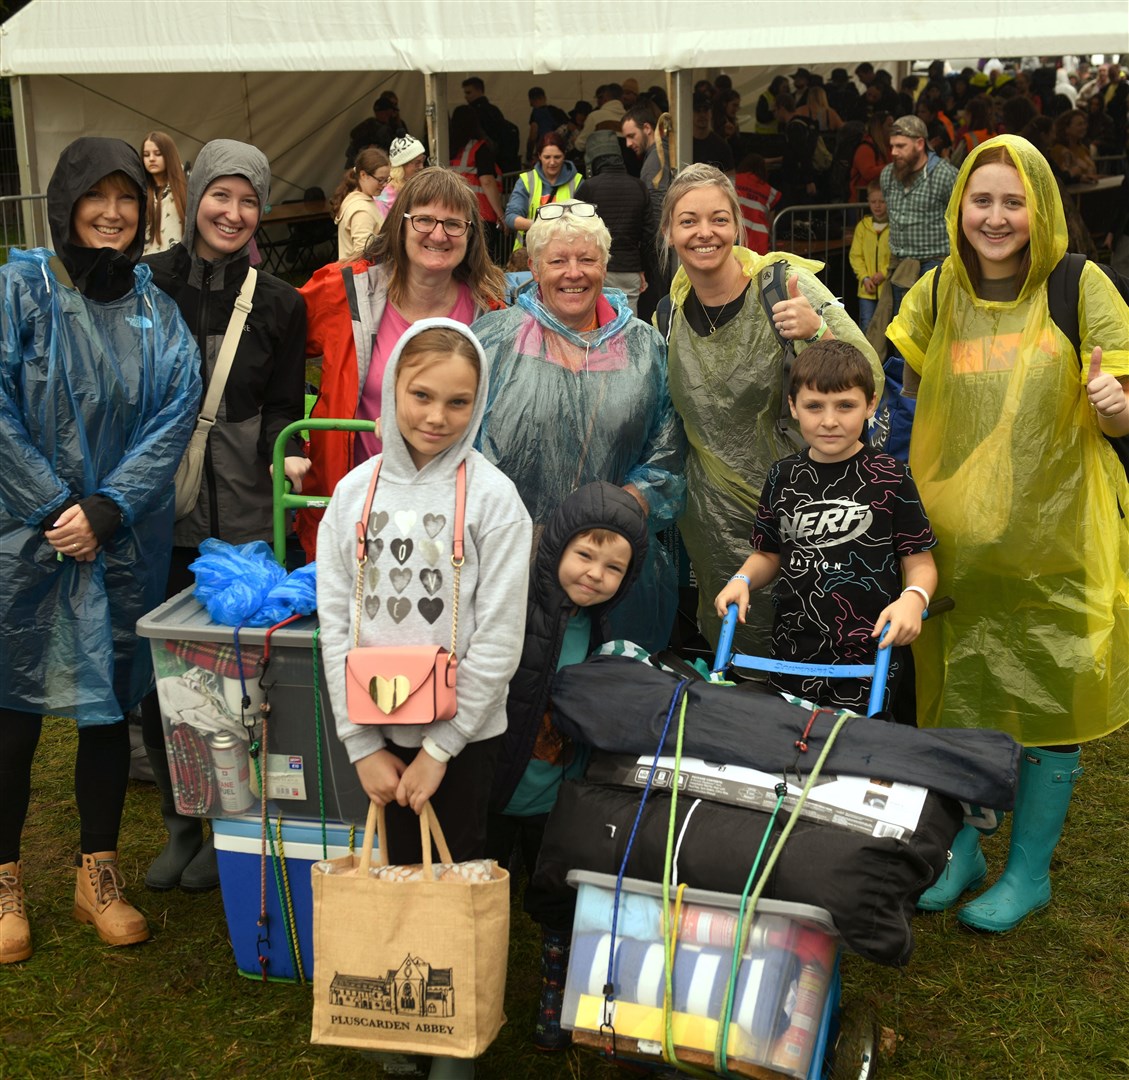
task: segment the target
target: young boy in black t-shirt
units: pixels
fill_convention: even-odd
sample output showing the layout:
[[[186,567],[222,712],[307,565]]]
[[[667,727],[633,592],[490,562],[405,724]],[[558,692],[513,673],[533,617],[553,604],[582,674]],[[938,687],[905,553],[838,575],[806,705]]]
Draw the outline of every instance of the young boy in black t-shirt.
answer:
[[[752,535],[753,552],[716,598],[715,607],[723,618],[729,604],[737,603],[739,622],[744,622],[750,591],[776,581],[774,593],[773,655],[775,659],[813,663],[870,663],[873,658],[875,641],[887,621],[891,625],[878,647],[907,645],[920,634],[922,618],[938,579],[930,548],[937,544],[906,465],[863,444],[862,433],[877,404],[873,373],[861,351],[846,342],[826,339],[809,346],[793,362],[788,402],[808,448],[776,462],[768,473]],[[818,703],[866,711],[868,682],[775,674],[769,680],[774,687]],[[897,679],[896,663],[891,665],[891,681]]]

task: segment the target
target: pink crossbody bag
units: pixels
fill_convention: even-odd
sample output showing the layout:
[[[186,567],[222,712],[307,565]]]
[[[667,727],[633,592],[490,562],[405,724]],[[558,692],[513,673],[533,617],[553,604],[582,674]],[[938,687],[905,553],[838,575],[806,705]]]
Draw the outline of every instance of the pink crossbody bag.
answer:
[[[363,582],[367,559],[367,530],[381,464],[378,459],[369,487],[361,519],[356,523],[357,545],[357,575],[354,644],[346,656],[346,703],[350,721],[359,724],[424,724],[453,718],[457,710],[456,685],[458,661],[456,655],[460,575],[464,560],[466,465],[460,462],[456,476],[456,501],[451,564],[454,569],[451,637],[450,646],[359,646],[363,599]]]

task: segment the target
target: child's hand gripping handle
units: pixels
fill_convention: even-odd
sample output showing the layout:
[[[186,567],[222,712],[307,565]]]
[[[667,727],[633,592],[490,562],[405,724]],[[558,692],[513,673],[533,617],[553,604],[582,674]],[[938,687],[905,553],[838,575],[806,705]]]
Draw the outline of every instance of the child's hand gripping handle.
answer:
[[[738,615],[738,607],[735,602],[728,606],[722,625],[715,660],[711,670],[715,672],[724,672],[728,665],[732,655],[734,637]]]

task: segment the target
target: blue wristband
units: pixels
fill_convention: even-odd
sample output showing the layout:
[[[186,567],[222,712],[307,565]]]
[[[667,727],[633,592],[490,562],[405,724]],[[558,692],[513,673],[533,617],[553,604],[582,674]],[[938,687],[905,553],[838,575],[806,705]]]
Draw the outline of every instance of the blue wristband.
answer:
[[[742,581],[751,588],[751,581],[749,577],[745,575],[741,574],[736,574],[731,577],[728,581],[738,580]]]

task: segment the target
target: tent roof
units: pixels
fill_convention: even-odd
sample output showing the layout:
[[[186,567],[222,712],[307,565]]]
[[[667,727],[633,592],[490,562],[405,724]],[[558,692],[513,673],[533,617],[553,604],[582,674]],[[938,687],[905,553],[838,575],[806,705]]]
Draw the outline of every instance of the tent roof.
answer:
[[[34,0],[0,28],[1,75],[282,71],[535,72],[697,68],[899,60],[969,55],[1004,56],[1129,51],[1129,5],[1120,0],[869,0],[863,3],[816,0],[718,5],[701,0],[475,0],[336,0],[315,5],[305,0],[178,0],[156,4],[138,0]]]

